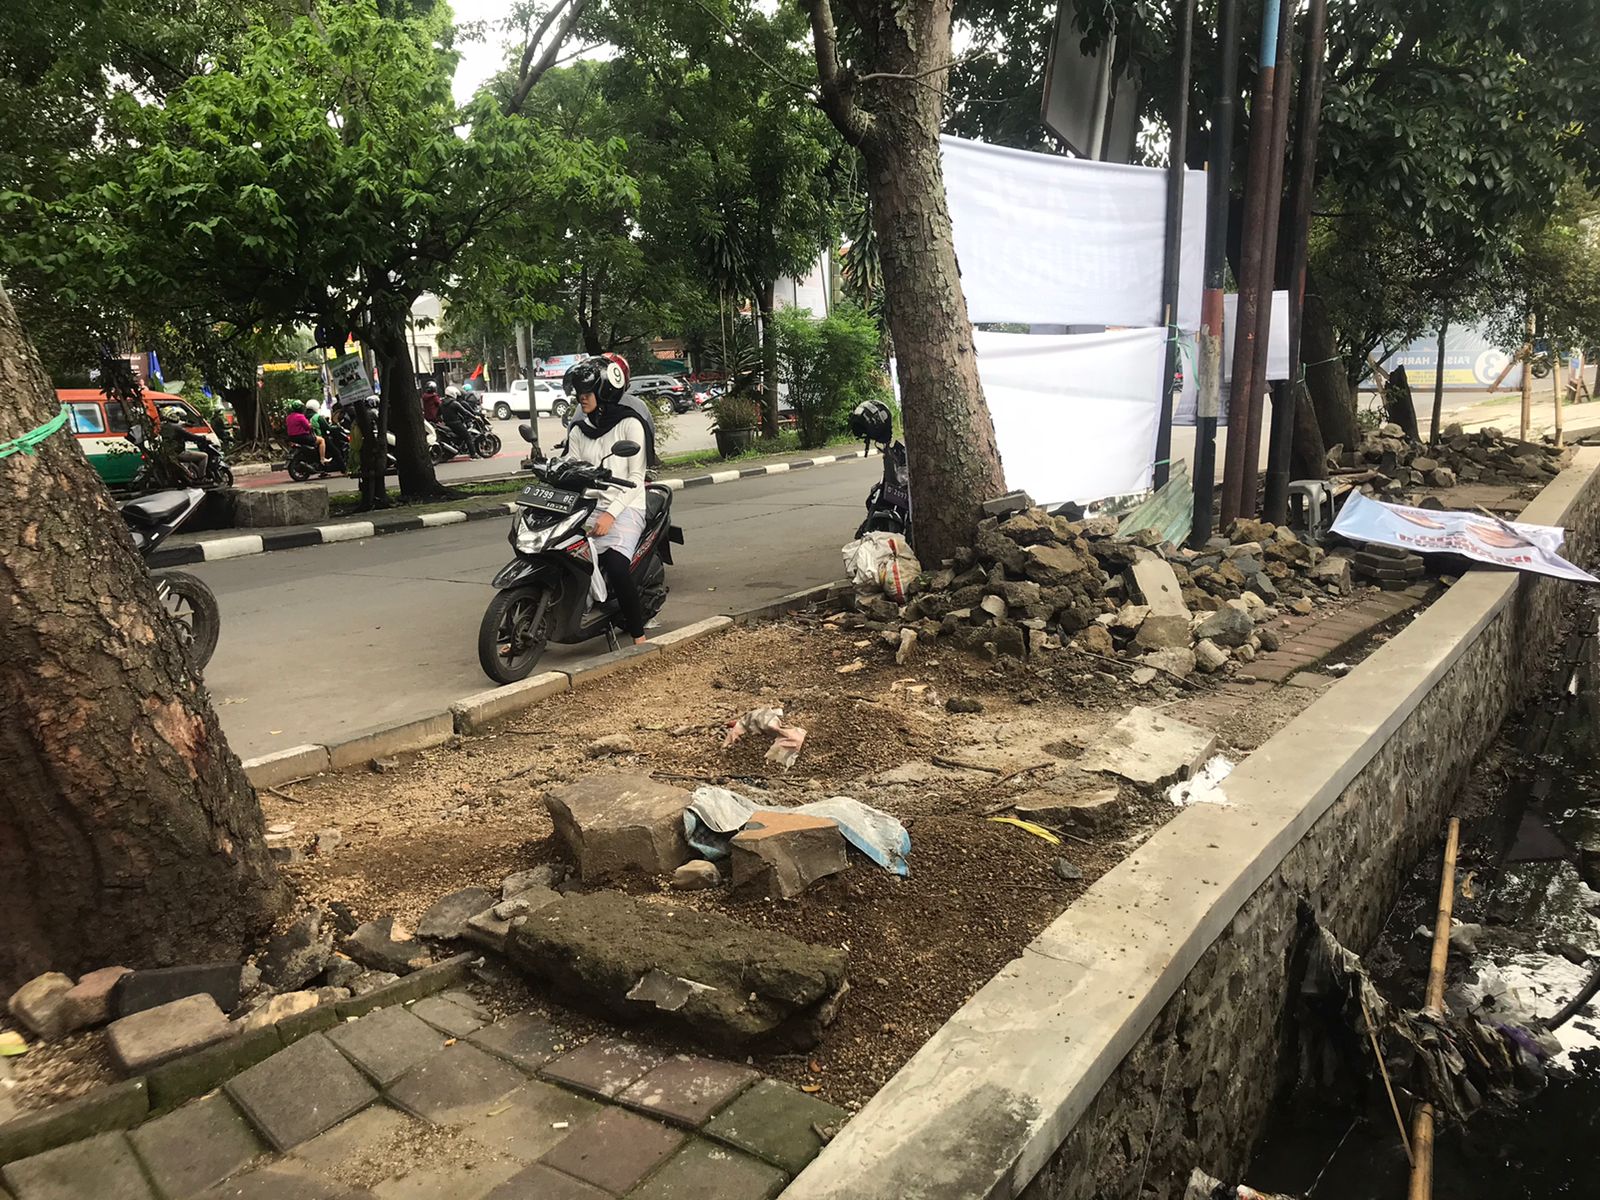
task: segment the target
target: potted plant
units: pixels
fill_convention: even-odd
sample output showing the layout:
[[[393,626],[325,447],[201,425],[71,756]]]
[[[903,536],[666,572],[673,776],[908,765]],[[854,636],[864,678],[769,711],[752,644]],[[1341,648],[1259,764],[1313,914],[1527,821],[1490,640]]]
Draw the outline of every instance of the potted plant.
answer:
[[[706,406],[711,412],[718,453],[724,458],[736,456],[751,447],[758,437],[761,414],[761,405],[752,393],[742,390],[729,390],[709,401]]]

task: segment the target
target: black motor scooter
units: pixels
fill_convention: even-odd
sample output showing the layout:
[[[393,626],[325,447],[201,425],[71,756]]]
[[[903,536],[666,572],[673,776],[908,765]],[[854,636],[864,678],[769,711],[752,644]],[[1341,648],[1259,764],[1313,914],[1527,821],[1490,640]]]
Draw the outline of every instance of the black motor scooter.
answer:
[[[484,614],[477,640],[481,667],[496,684],[516,683],[531,674],[549,643],[574,644],[604,635],[612,649],[618,648],[613,620],[618,610],[614,598],[593,599],[596,555],[584,528],[609,489],[637,486],[599,467],[567,459],[537,460],[528,466],[535,480],[519,493],[509,540],[517,556],[491,580],[498,590]],[[672,563],[671,543],[683,544],[683,532],[671,523],[672,491],[665,485],[647,484],[646,524],[630,565],[647,622],[663,608],[668,591],[664,567]],[[643,451],[636,442],[619,441],[613,448],[613,455],[629,459]],[[524,422],[518,431],[531,444],[532,428]]]
[[[201,579],[184,571],[158,570],[150,573],[163,606],[175,622],[196,671],[205,667],[216,647],[220,631],[220,614],[215,596]],[[144,560],[205,501],[207,491],[199,487],[156,492],[121,504],[120,509],[138,551]]]

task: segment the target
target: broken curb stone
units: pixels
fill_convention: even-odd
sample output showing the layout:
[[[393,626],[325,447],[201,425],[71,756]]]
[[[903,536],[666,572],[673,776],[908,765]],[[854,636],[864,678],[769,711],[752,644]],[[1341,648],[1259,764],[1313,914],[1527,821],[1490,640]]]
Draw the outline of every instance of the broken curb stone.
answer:
[[[241,985],[241,967],[234,961],[221,961],[212,963],[133,971],[122,976],[113,987],[112,1006],[118,1017],[124,1017],[169,1003],[187,996],[202,994],[210,995],[222,1011],[230,1011],[239,1004]]]
[[[760,891],[777,900],[797,896],[818,879],[848,868],[844,837],[835,821],[805,815],[766,810],[758,811],[730,843],[733,887]]]
[[[52,1041],[62,1037],[67,1030],[63,1007],[65,998],[75,985],[70,976],[56,972],[50,972],[36,977],[23,985],[10,998],[8,1006],[10,1013],[32,1033],[43,1040]]]
[[[300,918],[286,930],[270,939],[258,964],[263,982],[280,992],[300,989],[324,970],[332,952],[333,931],[323,929],[323,915],[320,910],[313,910]]]
[[[1155,788],[1190,778],[1212,755],[1216,745],[1216,735],[1143,706],[1134,708],[1084,754],[1078,765],[1082,770],[1112,774],[1149,788]]]
[[[481,887],[469,887],[444,896],[433,904],[424,914],[418,925],[417,933],[419,937],[444,940],[458,939],[463,936],[467,922],[478,913],[495,903],[496,893]]]
[[[91,972],[81,977],[78,982],[63,998],[61,1016],[68,1032],[104,1024],[112,1018],[112,992],[118,980],[129,972],[129,968],[114,966]]]
[[[689,793],[645,776],[616,773],[590,776],[548,792],[545,801],[557,832],[576,859],[583,881],[590,882],[628,871],[639,871],[654,875],[668,875],[690,858],[682,815],[689,802]]]
[[[367,922],[340,943],[340,950],[358,963],[370,969],[387,971],[401,975],[426,967],[432,960],[427,950],[403,926],[398,926],[391,916]]]
[[[575,998],[590,1001],[623,1018],[664,1016],[723,1046],[788,1045],[802,1048],[815,1044],[822,1025],[836,1013],[836,1000],[845,984],[846,954],[841,950],[804,943],[773,930],[753,928],[724,917],[605,891],[568,897],[518,924],[509,935],[508,953],[514,965]],[[682,1004],[670,1011],[627,997],[653,971],[686,982]]]
[[[107,1045],[113,1064],[126,1076],[136,1075],[179,1056],[229,1037],[236,1031],[209,994],[199,993],[120,1018],[109,1025],[106,1032]]]

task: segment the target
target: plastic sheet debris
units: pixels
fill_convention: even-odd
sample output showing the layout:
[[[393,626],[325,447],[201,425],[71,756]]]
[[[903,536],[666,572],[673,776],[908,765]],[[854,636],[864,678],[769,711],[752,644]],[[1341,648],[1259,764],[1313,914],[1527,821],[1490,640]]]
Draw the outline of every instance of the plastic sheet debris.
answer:
[[[0,1032],[0,1057],[10,1057],[19,1056],[27,1052],[29,1048],[21,1033],[13,1031]]]
[[[846,544],[841,550],[847,575],[856,586],[880,589],[888,597],[898,603],[905,603],[910,583],[922,572],[921,564],[901,535],[880,531],[874,531]]]
[[[690,846],[708,861],[719,861],[730,857],[729,841],[757,812],[791,812],[833,820],[847,841],[879,866],[901,876],[909,875],[908,857],[911,847],[909,833],[897,818],[847,796],[839,796],[794,807],[759,805],[728,789],[707,785],[696,789],[684,814],[685,831]]]
[[[1172,785],[1166,792],[1167,799],[1176,806],[1183,807],[1197,803],[1205,803],[1226,805],[1230,803],[1220,785],[1231,773],[1235,764],[1225,756],[1217,755],[1206,762],[1203,768],[1191,778]]]
[[[696,993],[716,991],[714,987],[652,968],[644,974],[627,994],[627,999],[651,1004],[660,1011],[677,1012]]]
[[[1023,830],[1053,845],[1061,845],[1063,841],[1054,833],[1040,825],[1014,817],[1004,816],[986,818],[990,822],[1010,825]]]
[[[783,708],[762,708],[748,711],[730,723],[723,748],[730,748],[745,734],[756,732],[773,735],[775,739],[765,758],[786,770],[793,765],[803,745],[807,733],[804,728],[786,723]]]

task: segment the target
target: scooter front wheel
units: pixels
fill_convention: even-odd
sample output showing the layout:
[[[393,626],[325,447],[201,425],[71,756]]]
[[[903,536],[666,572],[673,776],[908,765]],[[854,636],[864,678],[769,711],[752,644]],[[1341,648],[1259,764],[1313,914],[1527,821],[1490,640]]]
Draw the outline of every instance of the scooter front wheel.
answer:
[[[502,448],[502,442],[498,435],[491,433],[480,435],[475,451],[479,458],[492,458],[499,454]]]
[[[488,606],[480,625],[478,644],[480,665],[490,679],[502,685],[518,682],[529,676],[545,651],[549,638],[548,614],[552,596],[547,588],[539,586],[506,589],[497,593]]]

